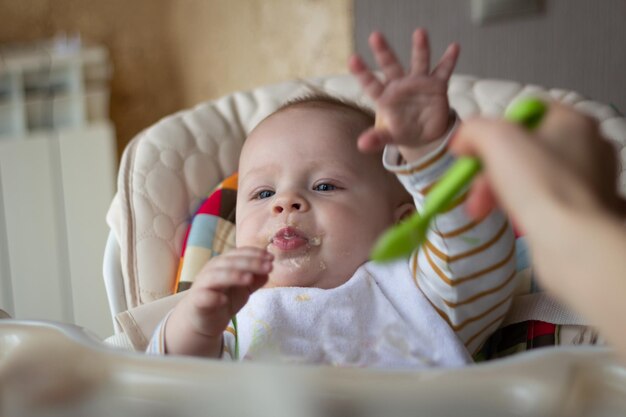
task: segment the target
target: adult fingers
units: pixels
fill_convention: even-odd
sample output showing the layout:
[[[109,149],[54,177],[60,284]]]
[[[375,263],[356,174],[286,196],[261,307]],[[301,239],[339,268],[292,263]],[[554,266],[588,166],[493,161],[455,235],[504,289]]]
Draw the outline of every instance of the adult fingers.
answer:
[[[571,171],[590,184],[602,201],[609,207],[616,206],[618,195],[619,159],[617,151],[613,145],[601,134],[598,121],[590,116],[583,114],[568,106],[557,103],[552,103],[549,111],[539,128],[538,133],[542,141]]]
[[[566,105],[551,101],[549,110],[538,127],[537,132],[547,139],[556,140],[562,138],[568,140],[573,135],[580,138],[587,138],[599,136],[598,121],[590,116],[582,113]]]
[[[492,189],[488,179],[485,175],[481,174],[476,177],[472,183],[466,204],[467,212],[475,221],[485,217],[498,205],[496,197]]]
[[[544,151],[541,144],[534,141],[529,133],[519,126],[500,120],[492,120],[480,118],[469,120],[463,124],[457,132],[451,144],[452,153],[477,156],[481,159],[484,169],[484,173],[498,199],[509,212],[517,211],[524,207],[529,205],[528,196],[534,195],[539,189],[543,188],[544,179],[554,169],[553,158]]]

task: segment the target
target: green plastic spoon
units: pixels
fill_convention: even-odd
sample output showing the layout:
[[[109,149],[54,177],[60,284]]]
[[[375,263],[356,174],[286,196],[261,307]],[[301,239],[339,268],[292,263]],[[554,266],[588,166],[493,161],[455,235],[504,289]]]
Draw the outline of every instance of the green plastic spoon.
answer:
[[[375,245],[370,257],[374,262],[387,262],[399,258],[407,257],[425,241],[430,221],[438,214],[450,206],[454,199],[471,181],[481,168],[480,162],[477,158],[469,157],[460,157],[428,193],[421,213],[415,213],[408,219],[399,224],[388,229],[378,240]],[[510,121],[518,123],[530,130],[538,126],[547,109],[546,105],[543,101],[533,98],[526,98],[518,101],[507,110],[504,117]]]

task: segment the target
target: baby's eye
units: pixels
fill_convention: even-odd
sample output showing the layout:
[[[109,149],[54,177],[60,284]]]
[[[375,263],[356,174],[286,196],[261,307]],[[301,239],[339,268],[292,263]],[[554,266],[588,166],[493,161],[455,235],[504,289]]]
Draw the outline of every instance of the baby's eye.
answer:
[[[337,187],[331,184],[326,183],[322,183],[315,186],[314,189],[316,191],[332,191],[337,189]]]
[[[270,197],[274,195],[275,193],[274,191],[268,190],[263,190],[259,192],[258,192],[256,196],[257,199],[265,199]]]

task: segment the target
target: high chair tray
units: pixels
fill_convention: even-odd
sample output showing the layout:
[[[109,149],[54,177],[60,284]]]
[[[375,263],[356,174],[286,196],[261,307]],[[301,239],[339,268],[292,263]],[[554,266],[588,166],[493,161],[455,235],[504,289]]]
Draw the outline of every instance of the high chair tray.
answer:
[[[437,369],[422,371],[397,371],[260,363],[232,363],[184,357],[156,357],[110,348],[78,327],[51,322],[35,321],[0,320],[0,416],[110,415],[181,416],[308,416],[329,415],[384,416],[424,415],[433,416],[626,416],[626,368],[620,365],[607,349],[593,347],[548,348],[462,369]]]

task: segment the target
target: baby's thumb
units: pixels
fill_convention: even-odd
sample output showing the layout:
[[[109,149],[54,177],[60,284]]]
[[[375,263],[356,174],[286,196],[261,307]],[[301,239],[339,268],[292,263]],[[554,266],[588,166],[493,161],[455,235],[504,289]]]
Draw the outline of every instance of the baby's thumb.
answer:
[[[358,148],[361,152],[368,153],[372,153],[381,151],[387,144],[392,142],[392,137],[387,131],[383,129],[379,129],[372,127],[363,132],[358,138],[357,143]]]

